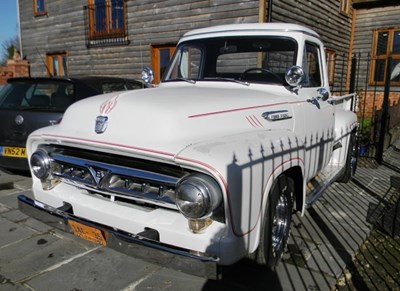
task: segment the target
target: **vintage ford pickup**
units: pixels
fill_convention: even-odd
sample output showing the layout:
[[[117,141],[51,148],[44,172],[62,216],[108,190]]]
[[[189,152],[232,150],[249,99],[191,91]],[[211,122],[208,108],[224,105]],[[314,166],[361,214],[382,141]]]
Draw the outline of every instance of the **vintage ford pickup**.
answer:
[[[19,195],[19,206],[22,211],[53,226],[137,257],[201,276],[215,277],[221,266],[230,265],[247,256],[271,268],[278,263],[287,244],[293,211],[303,213],[333,181],[347,182],[354,174],[357,158],[356,139],[357,119],[352,109],[354,95],[334,97],[329,90],[324,48],[316,32],[299,25],[279,23],[226,25],[190,31],[182,37],[160,84],[151,89],[105,94],[83,100],[70,106],[59,124],[37,130],[28,138],[27,147],[33,182],[34,200]],[[151,80],[151,70],[144,70],[144,79]]]

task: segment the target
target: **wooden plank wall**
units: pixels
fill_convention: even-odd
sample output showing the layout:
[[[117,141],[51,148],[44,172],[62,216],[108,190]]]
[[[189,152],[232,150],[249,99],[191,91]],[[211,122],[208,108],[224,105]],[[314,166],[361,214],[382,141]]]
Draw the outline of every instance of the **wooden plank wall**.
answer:
[[[334,85],[332,83],[331,90],[341,94],[347,92],[346,83],[347,77],[347,70],[349,55],[349,50],[351,38],[352,18],[353,9],[348,16],[340,13],[340,0],[329,1],[309,0],[275,0],[273,8],[273,21],[291,22],[304,25],[316,31],[320,36],[325,45],[326,49],[330,49],[336,52]]]
[[[50,53],[66,51],[68,55],[69,75],[87,74],[94,75],[110,75],[139,78],[143,65],[150,65],[150,45],[169,44],[176,44],[183,33],[191,29],[219,24],[246,22],[257,22],[258,16],[258,0],[226,0],[222,1],[212,0],[199,1],[161,0],[127,0],[127,19],[129,45],[121,46],[94,48],[87,49],[85,39],[84,12],[83,6],[88,4],[85,0],[53,0],[46,1],[48,16],[33,17],[32,2],[26,5],[25,1],[19,1],[20,6],[23,53],[31,63],[31,76],[46,76],[46,70],[42,60],[46,53]]]
[[[340,13],[340,1],[299,0],[275,0],[273,3],[273,11],[272,15],[273,21],[290,22],[304,25],[318,32],[327,48],[332,49],[341,53],[347,53],[350,41],[351,25],[351,16],[346,16]]]
[[[381,8],[358,10],[356,14],[356,21],[353,46],[353,53],[360,55],[362,59],[359,63],[359,77],[360,89],[367,90],[376,90],[375,88],[368,85],[368,74],[369,70],[367,57],[368,53],[372,54],[373,31],[377,29],[392,28],[400,28],[400,5]],[[391,91],[400,91],[400,88],[392,86]],[[376,88],[379,91],[383,91],[383,86]]]

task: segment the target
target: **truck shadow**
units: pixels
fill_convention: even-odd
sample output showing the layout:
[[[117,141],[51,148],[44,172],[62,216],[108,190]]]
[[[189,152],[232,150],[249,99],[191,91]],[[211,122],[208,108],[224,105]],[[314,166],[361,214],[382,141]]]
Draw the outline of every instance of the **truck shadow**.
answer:
[[[222,268],[222,278],[219,280],[208,280],[203,288],[204,291],[221,290],[266,290],[267,287],[270,290],[283,290],[276,272],[267,269],[263,266],[261,266],[248,259],[244,259],[239,262],[231,266]]]
[[[371,207],[377,203],[386,204],[393,197],[395,191],[389,182],[394,172],[386,167],[382,166],[375,169],[360,167],[357,176],[349,184],[335,183],[330,186],[324,194],[312,207],[308,208],[303,217],[298,214],[294,214],[292,224],[292,230],[287,250],[283,256],[283,260],[274,271],[270,271],[263,267],[245,259],[228,268],[223,268],[222,277],[219,281],[208,280],[202,290],[267,290],[329,290],[333,288],[339,289],[345,285],[351,285],[358,290],[369,290],[371,286],[380,287],[385,285],[375,285],[366,273],[373,274],[378,282],[383,270],[387,270],[386,275],[394,278],[389,269],[395,269],[400,263],[400,259],[384,258],[378,263],[369,249],[367,256],[359,249],[370,235],[373,225]],[[360,268],[355,256],[362,256],[362,260],[368,265],[368,270]],[[381,257],[377,250],[373,250]]]

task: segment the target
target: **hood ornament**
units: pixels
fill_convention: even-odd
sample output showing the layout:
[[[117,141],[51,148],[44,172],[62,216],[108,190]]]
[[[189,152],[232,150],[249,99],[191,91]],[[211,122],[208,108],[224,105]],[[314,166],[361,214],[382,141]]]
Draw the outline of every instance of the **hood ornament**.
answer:
[[[96,117],[95,126],[95,132],[98,134],[104,133],[107,128],[108,124],[108,116],[105,115],[107,115],[113,110],[117,103],[117,98],[118,100],[119,95],[117,95],[108,100],[101,104],[100,109],[100,115]]]
[[[95,128],[95,132],[98,134],[104,133],[107,128],[108,122],[108,117],[106,116],[98,116],[96,117]]]

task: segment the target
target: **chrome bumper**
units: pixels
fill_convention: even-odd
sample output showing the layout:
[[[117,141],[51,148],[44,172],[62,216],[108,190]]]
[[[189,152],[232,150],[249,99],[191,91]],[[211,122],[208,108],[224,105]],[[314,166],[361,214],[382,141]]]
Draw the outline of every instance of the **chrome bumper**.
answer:
[[[214,279],[218,279],[218,266],[217,264],[218,258],[190,254],[188,250],[179,249],[135,235],[111,228],[110,227],[80,218],[68,212],[48,206],[43,207],[35,203],[35,201],[24,195],[18,195],[18,204],[20,211],[52,227],[67,232],[74,233],[68,223],[68,219],[109,233],[106,242],[107,246],[120,252],[158,265],[198,276]]]

